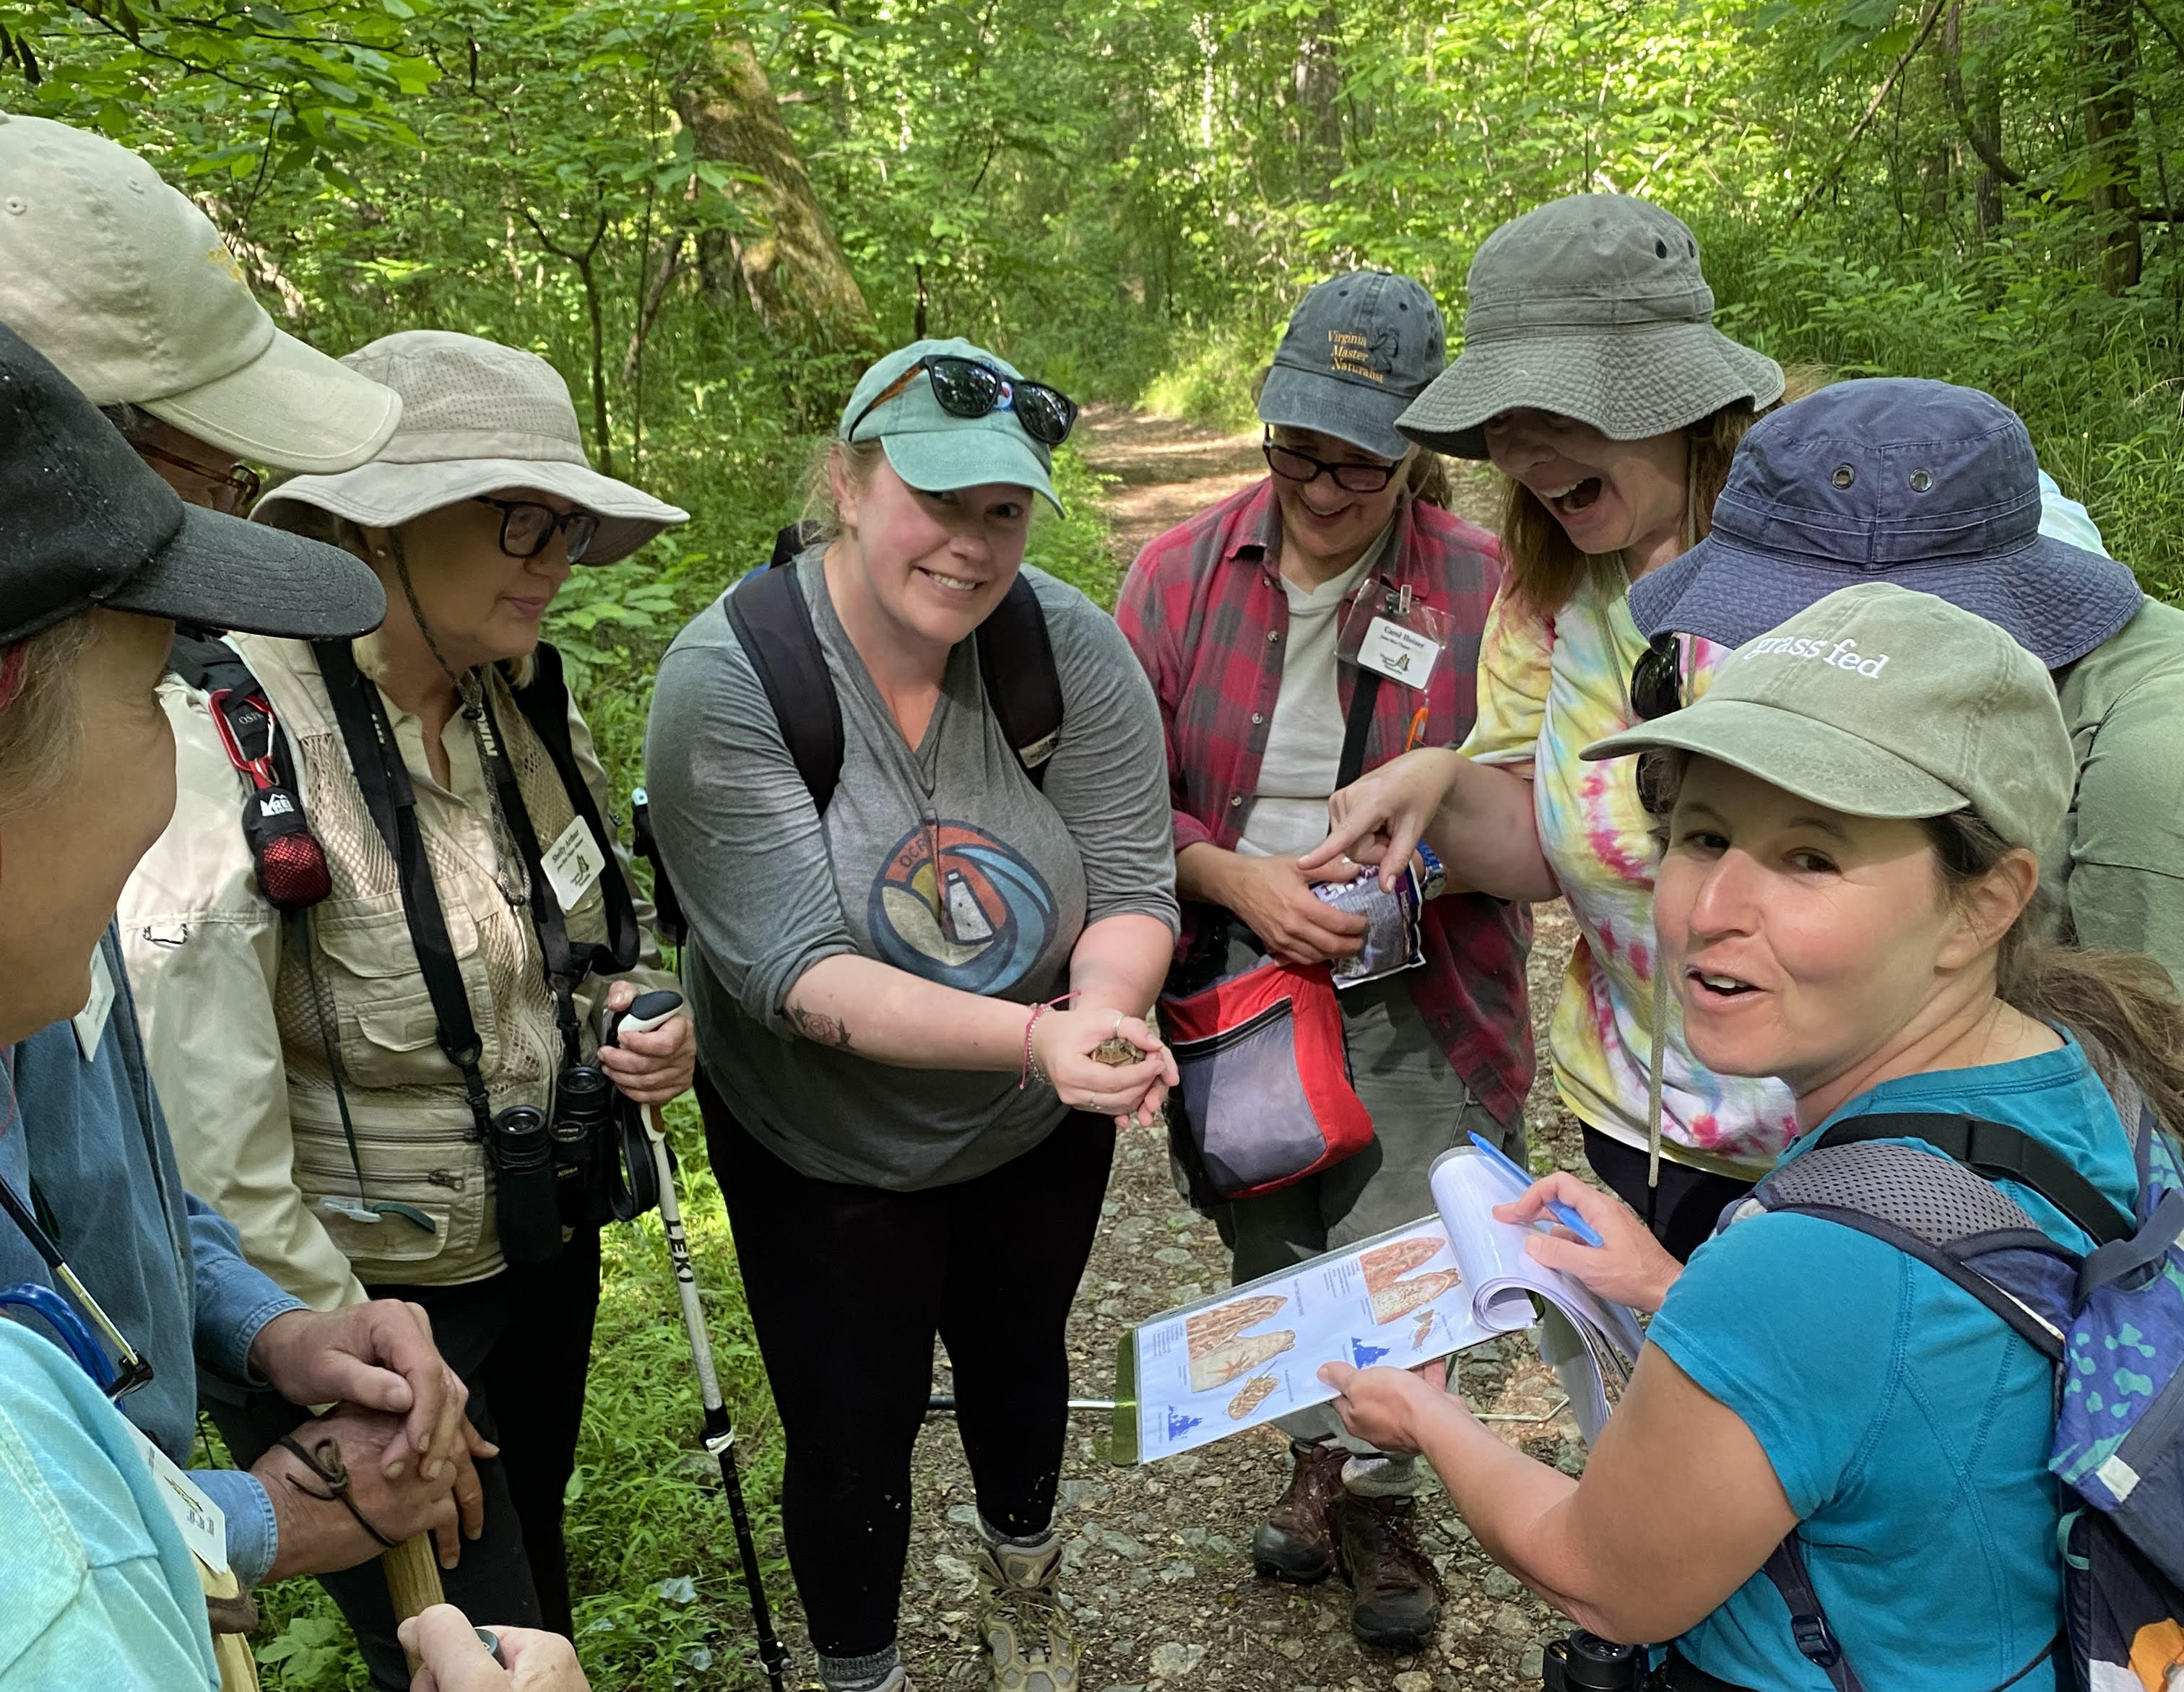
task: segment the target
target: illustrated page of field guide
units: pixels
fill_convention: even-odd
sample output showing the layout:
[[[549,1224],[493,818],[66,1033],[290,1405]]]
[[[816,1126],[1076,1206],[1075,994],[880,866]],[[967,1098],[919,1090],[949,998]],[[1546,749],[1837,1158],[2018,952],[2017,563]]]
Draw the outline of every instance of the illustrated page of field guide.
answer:
[[[1317,1375],[1324,1362],[1410,1367],[1534,1323],[1536,1293],[1574,1329],[1574,1358],[1552,1357],[1587,1440],[1596,1437],[1643,1343],[1634,1316],[1534,1262],[1521,1249],[1525,1230],[1495,1221],[1490,1208],[1520,1190],[1468,1147],[1443,1155],[1429,1177],[1439,1214],[1149,1320],[1123,1334],[1119,1345],[1112,1457],[1119,1465],[1149,1461],[1184,1452],[1337,1396]]]

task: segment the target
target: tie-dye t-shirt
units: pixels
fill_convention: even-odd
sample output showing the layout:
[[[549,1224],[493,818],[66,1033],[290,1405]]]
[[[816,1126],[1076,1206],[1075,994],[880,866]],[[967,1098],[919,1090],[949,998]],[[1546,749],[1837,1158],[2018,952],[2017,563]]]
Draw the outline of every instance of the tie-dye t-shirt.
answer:
[[[1550,1046],[1557,1091],[1581,1122],[1627,1144],[1645,1146],[1654,1001],[1652,894],[1658,851],[1635,792],[1631,757],[1589,764],[1579,757],[1584,746],[1633,724],[1628,679],[1647,644],[1636,630],[1620,582],[1605,576],[1585,585],[1557,615],[1545,618],[1505,586],[1488,620],[1479,660],[1479,718],[1462,751],[1478,761],[1530,772],[1540,845],[1559,882],[1580,931],[1551,1027]],[[1791,1094],[1779,1081],[1720,1077],[1699,1066],[1683,1044],[1680,997],[1669,992],[1662,1131],[1674,1157],[1716,1172],[1757,1180],[1797,1133]],[[1684,656],[1687,699],[1701,694],[1728,648],[1691,638]]]

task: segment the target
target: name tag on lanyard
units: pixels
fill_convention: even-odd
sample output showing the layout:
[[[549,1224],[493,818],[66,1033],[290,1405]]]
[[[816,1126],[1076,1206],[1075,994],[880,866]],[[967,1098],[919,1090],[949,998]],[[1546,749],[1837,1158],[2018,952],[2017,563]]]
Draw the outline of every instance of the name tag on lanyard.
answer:
[[[94,1060],[118,993],[103,941],[92,955],[91,967],[91,992],[86,1005],[71,1021],[83,1061]]]
[[[598,880],[605,867],[605,856],[582,817],[577,816],[543,855],[543,868],[562,910],[569,912]]]
[[[1354,601],[1338,637],[1337,657],[1420,692],[1428,689],[1451,647],[1451,619],[1414,596],[1412,588],[1375,582]]]

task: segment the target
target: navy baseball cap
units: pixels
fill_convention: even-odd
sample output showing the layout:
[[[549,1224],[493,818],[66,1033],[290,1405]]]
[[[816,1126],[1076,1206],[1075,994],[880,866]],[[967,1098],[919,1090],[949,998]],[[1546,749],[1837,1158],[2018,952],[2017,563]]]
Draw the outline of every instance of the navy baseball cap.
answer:
[[[1417,281],[1386,271],[1357,271],[1332,278],[1312,288],[1293,313],[1259,397],[1257,414],[1267,425],[1315,431],[1334,437],[1385,459],[1401,460],[1412,445],[1396,428],[1396,421],[1443,369],[1446,341],[1441,315],[1430,293]]]
[[[1881,580],[1942,598],[2001,627],[2051,671],[2073,662],[2116,634],[2137,612],[2144,595],[2129,568],[2113,559],[2041,535],[2040,469],[2024,423],[1995,398],[1975,389],[1916,378],[1875,378],[1842,381],[1780,409],[1757,421],[1741,442],[1713,514],[1711,532],[1688,552],[1634,583],[1628,596],[1635,622],[1647,637],[1669,630],[1740,647],[1841,588]]]

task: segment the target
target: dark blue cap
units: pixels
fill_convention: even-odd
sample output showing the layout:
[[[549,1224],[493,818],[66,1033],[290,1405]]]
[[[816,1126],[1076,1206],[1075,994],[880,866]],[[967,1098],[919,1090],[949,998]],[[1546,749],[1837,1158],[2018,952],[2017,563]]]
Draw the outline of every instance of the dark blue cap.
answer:
[[[1978,390],[1923,379],[1875,378],[1837,383],[1760,419],[1739,444],[1705,540],[1632,586],[1630,606],[1641,634],[1675,631],[1739,647],[1843,587],[1880,579],[1943,598],[2000,626],[2052,670],[2071,662],[2109,639],[2135,615],[2144,596],[2129,569],[2115,560],[2041,535],[2040,470],[2025,424],[2001,402]]]

